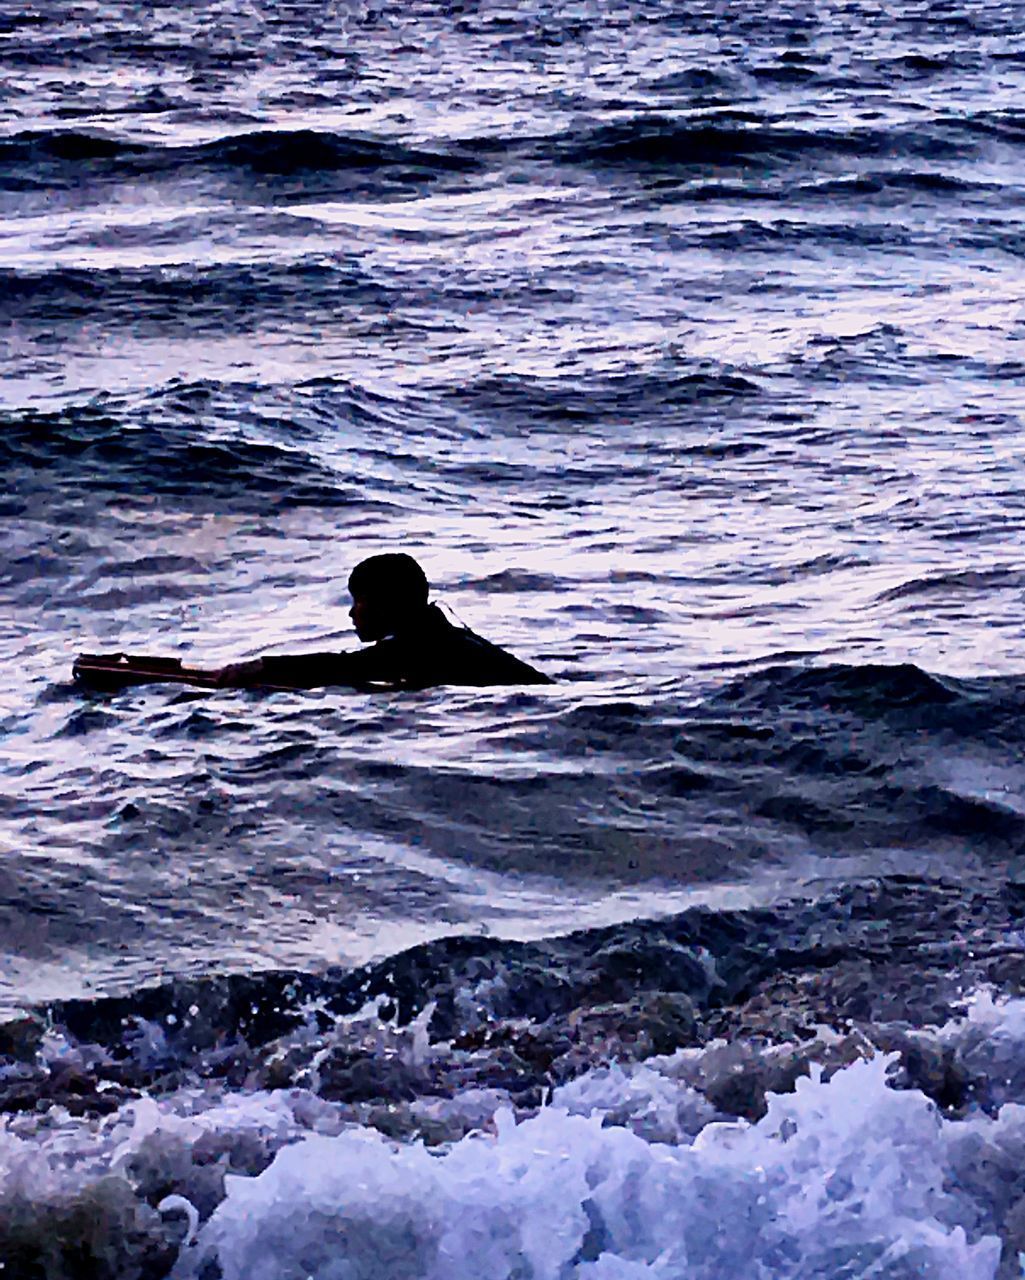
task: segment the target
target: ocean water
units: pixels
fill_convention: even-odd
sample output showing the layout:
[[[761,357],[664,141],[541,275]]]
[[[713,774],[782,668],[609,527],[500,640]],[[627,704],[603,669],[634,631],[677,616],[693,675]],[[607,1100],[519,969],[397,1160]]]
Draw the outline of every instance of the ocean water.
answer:
[[[1025,5],[984,0],[723,2],[244,3],[0,3],[0,1275],[26,1280],[1018,1280],[1025,1251],[1025,436],[1020,407],[1025,374]],[[364,555],[402,548],[418,557],[446,609],[555,677],[554,686],[389,694],[78,690],[69,672],[78,651],[164,652],[204,666],[266,653],[353,647],[345,578]]]

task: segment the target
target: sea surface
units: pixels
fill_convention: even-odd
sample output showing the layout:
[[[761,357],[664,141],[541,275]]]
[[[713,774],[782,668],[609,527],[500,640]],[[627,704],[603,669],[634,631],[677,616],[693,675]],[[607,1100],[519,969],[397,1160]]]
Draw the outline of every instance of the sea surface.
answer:
[[[1025,4],[967,0],[381,2],[0,0],[0,1275],[25,1280],[1017,1280],[1025,1235]],[[446,610],[554,677],[552,687],[212,694],[160,685],[101,695],[73,686],[77,652],[166,653],[196,665],[357,645],[348,618],[347,572],[364,556],[392,549],[416,555]]]

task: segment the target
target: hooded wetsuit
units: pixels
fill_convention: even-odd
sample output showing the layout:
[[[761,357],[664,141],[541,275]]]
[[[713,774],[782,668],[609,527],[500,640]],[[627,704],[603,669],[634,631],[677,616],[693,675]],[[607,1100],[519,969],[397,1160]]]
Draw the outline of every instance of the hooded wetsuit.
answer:
[[[363,650],[346,653],[315,653],[297,656],[263,657],[263,674],[271,684],[305,688],[337,685],[358,688],[385,687],[418,689],[442,685],[466,685],[473,686],[553,683],[548,676],[465,628],[452,625],[436,605],[429,605],[400,631]]]

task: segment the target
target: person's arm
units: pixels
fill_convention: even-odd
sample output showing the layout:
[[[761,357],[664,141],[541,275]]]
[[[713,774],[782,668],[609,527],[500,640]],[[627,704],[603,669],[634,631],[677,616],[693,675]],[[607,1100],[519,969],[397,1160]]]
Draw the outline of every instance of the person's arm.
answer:
[[[347,684],[347,659],[352,655],[329,653],[317,653],[304,655],[268,656],[225,666],[215,673],[218,688],[248,688],[266,686],[301,688],[319,687],[331,684]]]
[[[308,688],[343,686],[358,689],[381,683],[389,683],[374,652],[369,650],[346,653],[314,653],[302,655],[268,656],[240,663],[230,664],[215,673],[217,686],[224,688],[256,688],[267,686],[282,688]]]

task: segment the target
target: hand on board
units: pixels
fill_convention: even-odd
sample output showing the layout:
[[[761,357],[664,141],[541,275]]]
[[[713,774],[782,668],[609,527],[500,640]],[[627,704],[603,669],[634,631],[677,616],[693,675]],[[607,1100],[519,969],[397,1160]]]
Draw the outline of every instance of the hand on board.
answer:
[[[242,662],[229,664],[214,673],[217,687],[222,688],[246,688],[261,684],[264,666],[262,659],[258,658]]]

